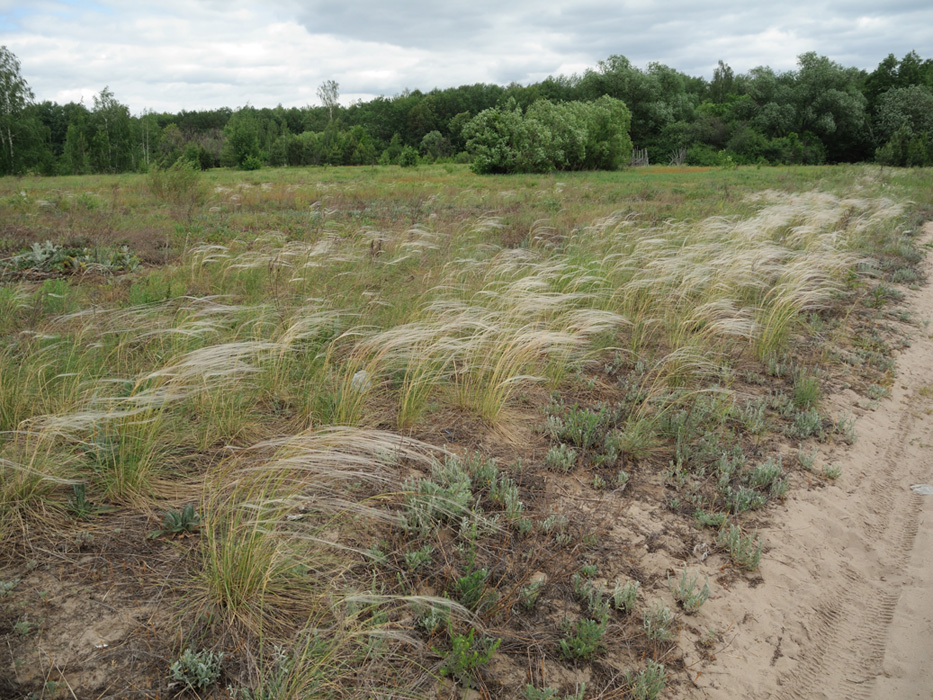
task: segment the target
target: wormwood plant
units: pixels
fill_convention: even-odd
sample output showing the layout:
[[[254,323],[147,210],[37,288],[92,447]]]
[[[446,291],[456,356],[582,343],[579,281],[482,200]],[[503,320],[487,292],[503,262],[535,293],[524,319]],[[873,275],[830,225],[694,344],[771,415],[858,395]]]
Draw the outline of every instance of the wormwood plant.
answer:
[[[666,670],[663,664],[649,660],[645,669],[637,673],[626,671],[625,679],[630,691],[630,697],[634,700],[656,700],[666,686]]]
[[[528,684],[522,689],[522,698],[525,700],[558,700],[557,690],[549,687],[538,689],[532,685]],[[578,687],[577,691],[571,695],[564,696],[563,700],[583,700],[585,695],[586,683],[581,683]]]
[[[708,599],[711,593],[708,581],[708,576],[703,586],[699,588],[699,578],[697,574],[690,575],[685,567],[678,581],[673,581],[668,573],[668,585],[675,599],[682,607],[687,614],[691,614],[697,611]]]
[[[572,625],[564,621],[564,637],[558,642],[561,655],[570,660],[591,658],[605,649],[604,637],[608,627],[608,620],[597,621],[592,619],[585,618],[577,621]]]
[[[661,603],[656,603],[644,611],[643,616],[643,628],[648,639],[657,642],[667,642],[673,639],[674,632],[671,628],[673,621],[673,615],[671,611]]]
[[[179,658],[170,665],[171,678],[175,681],[184,683],[186,688],[197,690],[203,690],[217,682],[220,678],[224,653],[204,650],[196,652],[189,647]]]
[[[472,489],[472,479],[459,458],[450,455],[444,462],[434,465],[430,478],[404,482],[403,489],[409,493],[405,501],[405,516],[408,529],[416,529],[424,535],[433,532],[437,524],[448,522],[469,512],[474,500]]]
[[[441,674],[455,678],[457,682],[466,687],[471,687],[475,676],[479,669],[484,666],[498,649],[502,640],[483,637],[475,640],[475,630],[471,629],[466,635],[461,634],[455,635],[451,638],[451,649],[448,653],[441,667]]]
[[[617,582],[611,596],[613,607],[618,610],[625,613],[631,613],[634,608],[637,601],[638,593],[640,582],[633,580],[623,583]]]
[[[545,464],[549,469],[564,473],[568,473],[573,470],[576,465],[577,459],[577,455],[576,450],[564,443],[551,447],[545,457]]]
[[[742,569],[753,572],[759,566],[763,546],[760,540],[754,535],[747,535],[741,532],[741,528],[736,525],[731,525],[727,528],[721,529],[717,537],[717,543],[726,550],[733,564]]]

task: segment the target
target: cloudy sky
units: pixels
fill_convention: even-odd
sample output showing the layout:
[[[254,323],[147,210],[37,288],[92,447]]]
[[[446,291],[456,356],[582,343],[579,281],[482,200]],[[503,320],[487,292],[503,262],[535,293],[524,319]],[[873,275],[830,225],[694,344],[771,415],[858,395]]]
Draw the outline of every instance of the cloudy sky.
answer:
[[[720,58],[739,74],[761,64],[782,71],[794,69],[797,55],[812,50],[845,65],[872,70],[890,52],[900,58],[913,49],[924,58],[933,58],[933,3],[928,0],[787,0],[760,4],[749,0],[575,0],[267,0],[261,3],[237,0],[0,0],[0,42],[16,55],[37,100],[90,101],[105,85],[134,112],[229,107],[319,104],[316,89],[325,79],[339,82],[342,104],[401,93],[405,88],[427,90],[473,83],[530,83],[551,75],[581,73],[612,54],[623,54],[638,68],[657,61],[691,75],[709,77]]]

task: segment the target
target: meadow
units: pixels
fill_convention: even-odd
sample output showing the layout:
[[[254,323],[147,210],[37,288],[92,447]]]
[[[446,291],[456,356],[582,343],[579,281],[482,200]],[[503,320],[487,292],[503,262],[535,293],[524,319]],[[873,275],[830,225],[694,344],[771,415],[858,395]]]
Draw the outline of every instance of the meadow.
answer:
[[[175,169],[147,175],[0,179],[0,669],[3,697],[460,698],[671,697],[700,670],[684,663],[688,648],[711,662],[726,643],[722,630],[703,620],[703,602],[738,585],[754,585],[769,543],[757,533],[794,489],[819,488],[844,474],[844,465],[820,463],[821,445],[857,440],[855,422],[825,398],[847,388],[871,402],[886,395],[895,377],[894,355],[915,323],[898,305],[906,286],[922,284],[920,228],[931,215],[933,172],[861,166],[705,169],[650,167],[613,172],[479,177],[460,165],[195,172]]]

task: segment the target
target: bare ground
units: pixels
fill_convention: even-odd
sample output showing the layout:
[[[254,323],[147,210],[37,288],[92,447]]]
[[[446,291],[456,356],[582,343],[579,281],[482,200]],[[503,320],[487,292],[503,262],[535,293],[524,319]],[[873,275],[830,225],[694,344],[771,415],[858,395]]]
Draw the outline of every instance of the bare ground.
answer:
[[[741,584],[712,598],[704,607],[697,622],[722,631],[723,640],[712,663],[686,657],[693,685],[678,688],[680,698],[868,699],[933,698],[933,680],[929,664],[933,656],[933,496],[912,492],[911,485],[933,483],[933,325],[933,287],[928,285],[908,294],[908,307],[917,322],[910,345],[897,359],[897,378],[889,396],[870,408],[851,391],[834,397],[834,404],[857,415],[855,446],[831,446],[817,459],[840,466],[843,473],[835,483],[823,489],[796,489],[761,532],[769,546],[759,568],[764,581],[754,587]],[[933,224],[926,224],[925,241],[933,238]]]

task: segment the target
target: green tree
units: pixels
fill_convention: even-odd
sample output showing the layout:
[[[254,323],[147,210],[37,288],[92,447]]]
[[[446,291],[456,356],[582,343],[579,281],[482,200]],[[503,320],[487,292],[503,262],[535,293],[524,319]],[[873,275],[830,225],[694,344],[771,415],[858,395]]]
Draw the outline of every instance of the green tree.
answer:
[[[900,129],[906,124],[914,134],[922,134],[926,132],[933,132],[933,91],[924,86],[912,85],[907,87],[895,88],[887,91],[880,97],[875,116],[875,133],[880,143],[885,143]]]
[[[109,87],[105,87],[93,99],[94,106],[92,111],[91,122],[92,135],[90,141],[89,157],[92,168],[98,172],[116,173],[135,169],[135,152],[133,134],[133,125],[128,107],[117,101]]]
[[[243,167],[250,158],[250,164],[262,159],[259,142],[259,125],[253,109],[247,106],[240,109],[232,115],[224,128],[225,139],[221,156],[222,164],[228,166]]]
[[[34,96],[20,71],[20,63],[16,56],[4,46],[0,46],[0,155],[0,173],[5,174],[21,172],[25,165],[19,157],[18,150],[19,144],[30,137],[32,125],[24,123],[23,117],[26,107],[31,104]]]
[[[329,120],[333,120],[333,114],[335,107],[339,106],[339,84],[333,80],[326,80],[317,88],[317,94],[323,106],[327,108]]]

